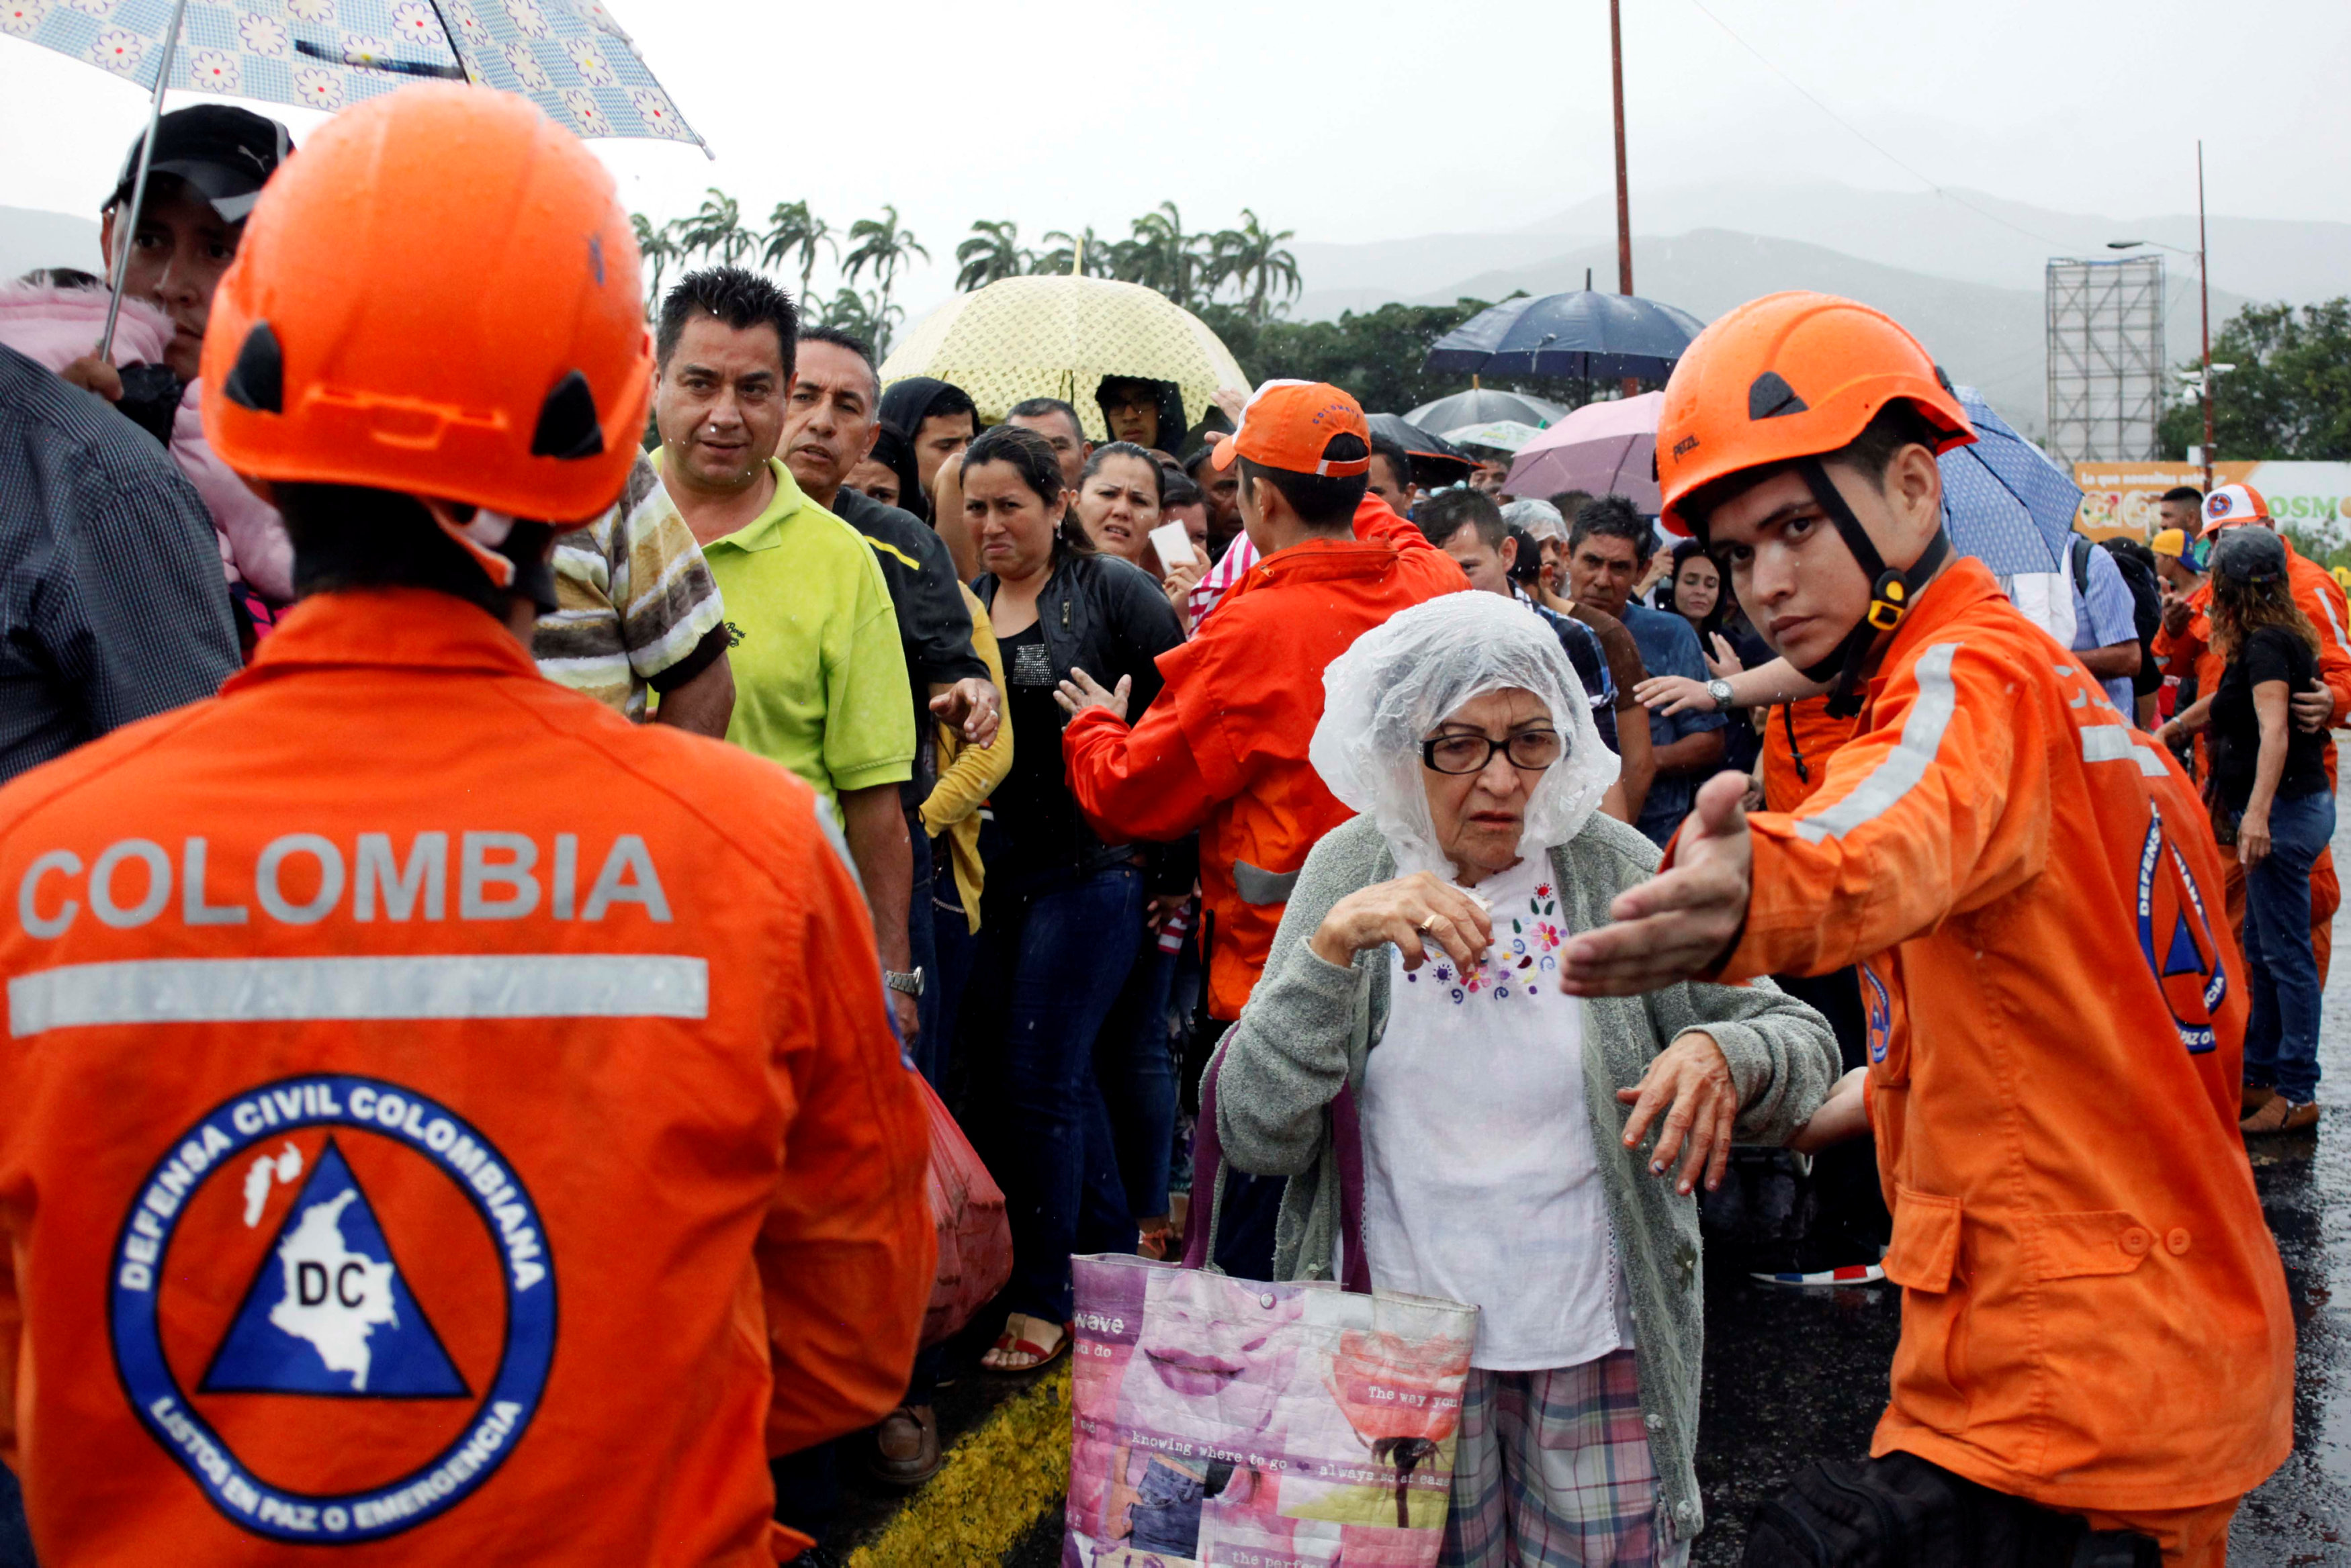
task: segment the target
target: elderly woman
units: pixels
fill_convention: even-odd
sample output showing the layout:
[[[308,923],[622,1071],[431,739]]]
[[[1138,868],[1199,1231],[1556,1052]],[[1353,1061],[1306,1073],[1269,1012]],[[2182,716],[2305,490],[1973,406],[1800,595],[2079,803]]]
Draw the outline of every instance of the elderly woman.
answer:
[[[1696,1183],[1719,1181],[1731,1141],[1783,1142],[1822,1104],[1839,1071],[1837,1046],[1821,1016],[1760,981],[1740,988],[1683,983],[1636,999],[1577,1001],[1561,991],[1553,955],[1569,934],[1606,922],[1612,898],[1653,874],[1658,853],[1644,836],[1594,811],[1617,763],[1598,742],[1573,667],[1543,625],[1499,596],[1464,592],[1415,607],[1363,638],[1326,672],[1327,705],[1310,755],[1337,796],[1362,814],[1315,846],[1291,895],[1262,981],[1213,1062],[1212,1112],[1226,1158],[1241,1171],[1290,1176],[1275,1242],[1278,1279],[1336,1279],[1477,1304],[1482,1314],[1464,1407],[1442,1563],[1495,1565],[1549,1561],[1540,1543],[1580,1542],[1583,1563],[1679,1564],[1703,1521],[1692,1459],[1702,1338]],[[1342,1234],[1343,1186],[1361,1171],[1361,1232]]]

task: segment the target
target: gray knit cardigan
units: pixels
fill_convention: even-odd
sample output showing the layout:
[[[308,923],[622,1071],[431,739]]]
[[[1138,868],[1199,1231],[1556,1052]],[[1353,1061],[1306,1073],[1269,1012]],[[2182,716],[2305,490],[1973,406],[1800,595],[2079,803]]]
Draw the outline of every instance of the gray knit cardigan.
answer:
[[[1822,1104],[1841,1070],[1838,1048],[1823,1018],[1761,979],[1743,987],[1682,982],[1636,998],[1587,1001],[1582,1060],[1586,1105],[1637,1342],[1639,1395],[1661,1483],[1660,1519],[1674,1540],[1691,1540],[1704,1526],[1692,1456],[1699,1402],[1702,1327],[1697,1200],[1675,1194],[1672,1179],[1646,1172],[1654,1133],[1635,1151],[1621,1141],[1629,1112],[1614,1092],[1638,1083],[1653,1058],[1683,1032],[1702,1028],[1720,1044],[1740,1098],[1740,1141],[1780,1144]],[[1361,1096],[1367,1054],[1377,1045],[1387,1016],[1390,960],[1386,946],[1363,952],[1345,969],[1324,962],[1308,944],[1325,915],[1343,897],[1395,876],[1394,857],[1372,822],[1359,817],[1327,835],[1311,853],[1290,899],[1261,981],[1214,1056],[1216,1127],[1227,1161],[1242,1172],[1289,1177],[1277,1226],[1276,1279],[1330,1280],[1341,1206],[1330,1106],[1344,1080]],[[1613,898],[1653,875],[1660,856],[1646,838],[1613,819],[1595,814],[1572,841],[1550,851],[1566,923],[1576,932],[1604,925]]]

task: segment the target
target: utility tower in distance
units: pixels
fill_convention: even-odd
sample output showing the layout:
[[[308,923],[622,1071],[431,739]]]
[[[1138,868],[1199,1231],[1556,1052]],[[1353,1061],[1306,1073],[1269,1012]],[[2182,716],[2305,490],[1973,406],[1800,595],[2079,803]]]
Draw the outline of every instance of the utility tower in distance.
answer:
[[[2055,461],[2144,461],[2158,456],[2157,425],[2163,408],[2165,268],[2162,256],[2095,261],[2053,258],[2046,265],[2047,452]]]

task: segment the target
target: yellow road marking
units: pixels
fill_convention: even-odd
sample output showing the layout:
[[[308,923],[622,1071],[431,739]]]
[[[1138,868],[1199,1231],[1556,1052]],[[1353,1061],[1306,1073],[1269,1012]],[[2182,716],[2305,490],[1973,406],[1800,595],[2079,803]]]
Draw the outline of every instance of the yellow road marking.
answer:
[[[1070,1368],[1066,1363],[1043,1377],[1037,1386],[1008,1401],[949,1449],[940,1472],[917,1491],[876,1540],[851,1553],[849,1568],[925,1568],[933,1564],[971,1565],[994,1563],[1060,1501],[1067,1490],[1071,1438]]]

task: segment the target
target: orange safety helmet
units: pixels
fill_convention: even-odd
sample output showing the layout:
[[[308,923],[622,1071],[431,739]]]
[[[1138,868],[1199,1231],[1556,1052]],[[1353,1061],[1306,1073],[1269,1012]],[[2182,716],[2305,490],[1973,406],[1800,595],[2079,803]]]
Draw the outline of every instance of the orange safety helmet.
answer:
[[[1701,490],[1735,476],[1790,465],[1800,474],[1872,586],[1868,608],[1828,657],[1802,670],[1810,680],[1836,682],[1828,712],[1840,718],[1859,711],[1862,678],[1877,637],[1893,631],[1950,551],[1949,535],[1939,529],[1914,563],[1890,566],[1825,471],[1822,459],[1853,442],[1886,407],[1908,402],[1934,431],[1936,454],[1978,439],[1948,379],[1915,337],[1888,317],[1857,302],[1824,294],[1793,291],[1767,296],[1735,308],[1708,327],[1681,357],[1663,394],[1656,440],[1663,519],[1671,528],[1704,540],[1704,518],[1681,510]]]
[[[641,307],[638,251],[609,173],[581,142],[523,98],[479,88],[434,83],[408,87],[354,107],[326,125],[266,185],[214,300],[202,364],[204,428],[213,448],[237,472],[264,479],[383,488],[515,517],[564,523],[593,517],[614,502],[636,455],[650,398],[653,348]]]
[[[1895,401],[1908,401],[1941,435],[1937,452],[1976,441],[1976,434],[1943,372],[1915,337],[1888,316],[1855,301],[1813,292],[1790,291],[1763,296],[1735,308],[1708,326],[1681,356],[1664,392],[1656,441],[1664,522],[1677,532],[1699,537],[1698,526],[1679,509],[1697,491],[1736,473],[1836,452],[1855,440],[1882,409]]]

